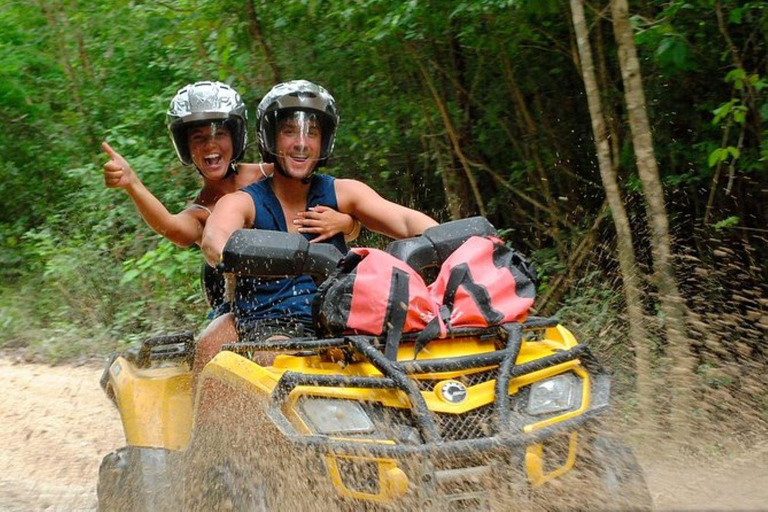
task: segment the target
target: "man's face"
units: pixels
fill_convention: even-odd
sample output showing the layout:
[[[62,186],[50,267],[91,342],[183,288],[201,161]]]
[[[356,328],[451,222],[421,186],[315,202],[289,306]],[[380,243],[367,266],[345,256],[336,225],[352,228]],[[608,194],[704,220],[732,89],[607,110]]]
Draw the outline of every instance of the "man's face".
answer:
[[[224,125],[212,123],[190,129],[187,134],[190,153],[193,161],[204,177],[214,180],[222,179],[227,173],[233,154],[233,149],[231,135],[229,129]]]
[[[322,138],[321,127],[313,115],[300,111],[280,121],[278,125],[276,140],[277,158],[285,174],[291,178],[302,179],[309,175],[317,164],[320,155]]]

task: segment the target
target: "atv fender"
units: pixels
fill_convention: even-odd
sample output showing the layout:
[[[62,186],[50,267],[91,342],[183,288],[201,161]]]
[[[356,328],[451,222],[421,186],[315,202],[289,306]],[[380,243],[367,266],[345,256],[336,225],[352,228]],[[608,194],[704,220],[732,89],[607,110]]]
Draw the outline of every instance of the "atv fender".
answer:
[[[186,446],[190,438],[192,414],[191,385],[191,373],[186,363],[172,364],[167,366],[140,368],[124,357],[117,357],[109,364],[102,382],[106,393],[116,404],[120,413],[127,444],[131,446],[161,448],[169,450],[178,450]]]

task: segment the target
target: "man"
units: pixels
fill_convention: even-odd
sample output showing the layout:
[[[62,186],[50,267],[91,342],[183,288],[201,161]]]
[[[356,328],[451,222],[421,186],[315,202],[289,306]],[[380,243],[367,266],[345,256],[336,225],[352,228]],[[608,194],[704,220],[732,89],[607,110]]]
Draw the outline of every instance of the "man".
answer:
[[[258,107],[257,124],[260,151],[265,162],[274,163],[275,172],[272,177],[222,198],[209,219],[203,234],[202,249],[209,264],[214,266],[220,262],[223,249],[230,236],[240,228],[270,229],[296,233],[300,212],[317,205],[329,206],[358,219],[369,229],[394,238],[415,236],[438,223],[427,215],[388,201],[362,182],[346,179],[335,179],[329,175],[315,174],[316,170],[326,164],[332,153],[338,121],[335,100],[325,89],[308,81],[298,80],[277,85],[264,97]],[[256,332],[260,338],[304,335],[311,326],[311,304],[316,288],[308,275],[293,279],[241,280],[235,292],[235,313],[219,317],[201,335],[194,364],[196,373],[218,352],[222,344],[238,339],[240,334]],[[343,237],[338,235],[326,240],[346,252]]]

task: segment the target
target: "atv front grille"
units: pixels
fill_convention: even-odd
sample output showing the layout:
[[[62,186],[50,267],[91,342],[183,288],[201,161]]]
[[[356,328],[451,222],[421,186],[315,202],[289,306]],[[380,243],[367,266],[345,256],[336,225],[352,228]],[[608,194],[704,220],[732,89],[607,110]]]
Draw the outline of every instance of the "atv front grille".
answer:
[[[496,379],[496,377],[498,372],[497,367],[489,370],[459,376],[451,379],[452,380],[456,380],[469,387]],[[448,379],[422,379],[414,378],[415,381],[420,391],[433,391],[437,385]]]
[[[387,413],[381,415],[368,413],[375,425],[377,438],[394,440],[397,445],[415,445],[457,441],[470,441],[518,432],[521,426],[523,389],[514,395],[506,393],[510,382],[516,378],[572,361],[578,361],[594,374],[604,374],[603,370],[585,345],[579,345],[522,363],[517,364],[525,332],[558,326],[557,320],[531,317],[522,324],[515,322],[502,325],[502,347],[490,352],[475,353],[463,356],[403,361],[389,359],[383,351],[385,347],[381,338],[361,335],[350,335],[339,338],[281,340],[264,342],[255,347],[251,344],[239,344],[239,350],[255,348],[262,350],[293,351],[321,351],[337,349],[351,353],[374,366],[382,375],[319,374],[288,370],[284,372],[271,393],[271,408],[275,414],[281,415],[291,393],[298,386],[396,390],[403,393],[408,402],[408,409],[385,407]],[[469,387],[485,384],[493,385],[495,402],[461,414],[438,413],[430,409],[426,395],[434,392],[435,385],[448,379],[419,379],[420,375],[459,375],[454,378]],[[494,328],[488,335],[499,336],[499,328]],[[314,439],[320,444],[325,443],[324,439]],[[237,344],[227,349],[238,349]]]
[[[454,414],[436,413],[435,416],[443,441],[450,441],[469,440],[493,436],[493,418],[494,414],[493,403],[462,414]]]

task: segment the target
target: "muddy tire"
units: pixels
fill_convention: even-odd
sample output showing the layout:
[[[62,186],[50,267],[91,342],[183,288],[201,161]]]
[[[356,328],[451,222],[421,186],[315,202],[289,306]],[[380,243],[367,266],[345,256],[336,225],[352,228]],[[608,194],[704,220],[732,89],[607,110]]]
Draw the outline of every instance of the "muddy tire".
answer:
[[[174,510],[172,470],[172,455],[164,449],[125,447],[112,452],[103,458],[99,471],[99,479],[97,489],[99,512],[124,511],[155,511]]]
[[[561,481],[568,495],[562,506],[562,510],[571,510],[575,509],[588,510],[633,511],[650,511],[652,507],[652,500],[641,468],[630,447],[620,440],[612,437],[597,435],[584,448],[573,470]],[[561,509],[558,503],[554,509]]]
[[[255,512],[268,512],[275,509],[268,489],[252,471],[242,471],[232,462],[226,462],[205,468],[197,468],[196,476],[191,479],[193,486],[188,488],[184,503],[185,510],[228,511],[233,510]]]
[[[215,511],[230,510],[256,512],[267,512],[274,509],[276,499],[267,482],[261,478],[261,472],[254,462],[258,459],[243,452],[243,447],[246,443],[241,432],[233,428],[228,428],[216,422],[198,428],[184,456],[184,495],[181,510]]]

